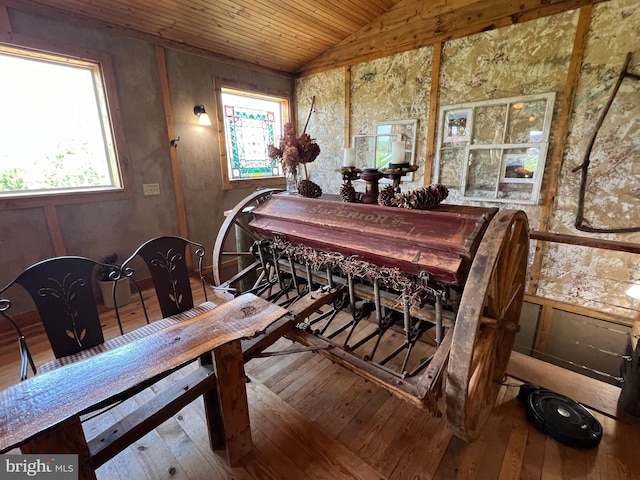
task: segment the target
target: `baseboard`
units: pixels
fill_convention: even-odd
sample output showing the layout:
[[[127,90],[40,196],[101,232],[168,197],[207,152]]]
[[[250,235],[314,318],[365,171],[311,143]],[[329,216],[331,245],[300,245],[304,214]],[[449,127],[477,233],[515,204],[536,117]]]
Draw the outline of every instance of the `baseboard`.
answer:
[[[573,399],[593,409],[610,416],[616,417],[620,415],[617,404],[621,389],[616,386],[603,382],[514,351],[511,355],[507,370],[507,375],[525,382],[529,382]]]

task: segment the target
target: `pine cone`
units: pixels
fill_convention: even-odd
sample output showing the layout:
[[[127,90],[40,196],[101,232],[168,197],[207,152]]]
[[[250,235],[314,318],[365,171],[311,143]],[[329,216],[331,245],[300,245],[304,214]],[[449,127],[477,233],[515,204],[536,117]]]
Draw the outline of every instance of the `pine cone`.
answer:
[[[298,190],[300,194],[306,197],[311,198],[316,198],[322,196],[322,191],[321,187],[308,179],[303,179],[298,184]]]
[[[391,204],[398,207],[412,209],[427,209],[435,207],[448,197],[448,190],[446,186],[439,184],[433,184],[426,187],[403,193],[397,193],[391,200]]]
[[[379,193],[378,198],[378,204],[382,206],[393,206],[393,201],[395,194],[393,185],[389,184],[384,187]]]
[[[447,187],[445,185],[441,184],[434,184],[437,189],[440,195],[441,200],[443,201],[448,197],[449,191]]]
[[[348,181],[342,185],[340,189],[340,197],[343,202],[354,203],[356,202],[356,193],[355,189],[350,181]]]

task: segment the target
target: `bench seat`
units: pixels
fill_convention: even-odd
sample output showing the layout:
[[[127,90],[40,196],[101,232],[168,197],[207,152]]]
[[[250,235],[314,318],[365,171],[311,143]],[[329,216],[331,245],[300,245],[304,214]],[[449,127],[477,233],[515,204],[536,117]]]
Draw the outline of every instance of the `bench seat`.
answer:
[[[160,319],[133,331],[110,339],[101,344],[74,354],[59,358],[46,363],[42,365],[38,368],[38,374],[50,371],[60,367],[66,365],[88,358],[100,353],[117,348],[131,342],[142,338],[176,323],[191,319],[197,316],[210,311],[218,307],[218,303],[208,301],[185,311],[166,318]]]

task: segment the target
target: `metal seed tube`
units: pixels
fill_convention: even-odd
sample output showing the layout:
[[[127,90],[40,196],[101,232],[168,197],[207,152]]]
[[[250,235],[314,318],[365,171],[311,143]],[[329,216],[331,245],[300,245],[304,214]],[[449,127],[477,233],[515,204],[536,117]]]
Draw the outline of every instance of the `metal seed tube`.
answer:
[[[406,340],[408,344],[410,341],[411,329],[411,325],[410,306],[409,302],[405,299],[404,301],[403,299],[404,321],[404,328],[406,336]]]
[[[436,331],[435,329],[436,336],[435,340],[437,345],[440,346],[444,336],[442,320],[442,299],[443,295],[442,292],[435,292],[435,309]]]
[[[379,327],[380,327],[382,318],[383,318],[382,314],[382,310],[379,284],[377,280],[374,280],[373,282],[374,304],[375,302],[376,320]]]
[[[309,292],[313,291],[312,274],[311,268],[309,264],[307,263],[306,262],[305,267],[307,279],[308,290]]]
[[[288,257],[290,270],[291,270],[293,284],[296,291],[299,295],[298,285],[297,274],[293,258],[289,255]]]
[[[352,275],[348,275],[348,283],[349,297],[352,316],[353,317],[355,317],[356,300],[355,293],[355,288],[354,284],[353,277]]]

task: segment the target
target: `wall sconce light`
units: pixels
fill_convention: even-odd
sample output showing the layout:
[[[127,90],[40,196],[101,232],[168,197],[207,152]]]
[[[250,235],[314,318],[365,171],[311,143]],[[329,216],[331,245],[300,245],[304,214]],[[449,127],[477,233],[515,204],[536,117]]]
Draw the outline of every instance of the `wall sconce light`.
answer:
[[[207,113],[206,113],[205,109],[203,105],[198,105],[194,107],[194,113],[198,118],[198,124],[200,125],[211,126],[212,124]]]
[[[632,298],[640,300],[640,280],[639,280],[637,281],[636,281],[627,289],[625,293]]]

